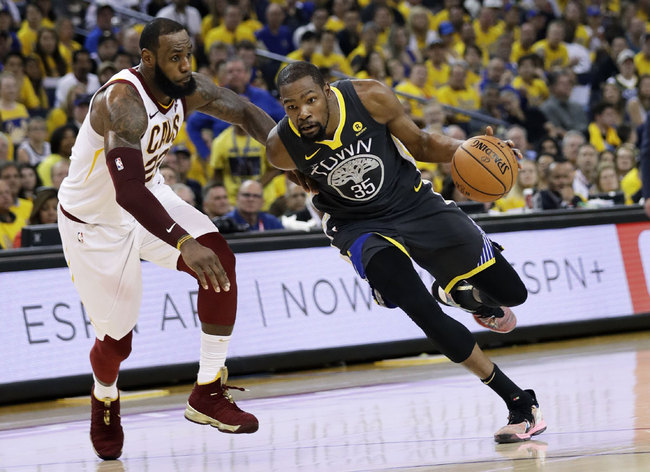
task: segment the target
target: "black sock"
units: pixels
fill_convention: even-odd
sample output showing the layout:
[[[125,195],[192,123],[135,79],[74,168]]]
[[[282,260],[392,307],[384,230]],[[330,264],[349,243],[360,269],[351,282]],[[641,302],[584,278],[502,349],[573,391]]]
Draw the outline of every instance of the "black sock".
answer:
[[[513,382],[494,364],[494,369],[491,375],[481,381],[488,386],[504,400],[507,405],[509,410],[516,408],[525,408],[533,405],[533,400],[530,394],[521,389]]]

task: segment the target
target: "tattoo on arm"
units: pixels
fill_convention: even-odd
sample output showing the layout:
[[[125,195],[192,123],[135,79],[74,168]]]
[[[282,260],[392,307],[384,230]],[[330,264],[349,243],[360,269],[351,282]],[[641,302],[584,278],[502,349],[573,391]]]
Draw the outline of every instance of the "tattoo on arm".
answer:
[[[212,80],[203,74],[195,74],[198,83],[196,92],[187,100],[190,110],[195,107],[200,111],[232,124],[239,125],[250,135],[264,145],[269,132],[275,125],[275,121],[265,112],[260,108],[249,102],[247,98],[238,95],[230,89],[216,86]]]
[[[119,89],[115,90],[107,97],[108,125],[106,129],[110,132],[111,140],[110,146],[115,147],[119,146],[140,147],[140,139],[145,131],[148,123],[147,115],[144,106],[137,106],[142,103],[140,96],[132,86],[128,85],[123,85]]]
[[[242,99],[231,90],[223,88],[224,89],[217,89],[216,93],[211,93],[206,90],[201,90],[201,96],[209,101],[201,109],[201,111],[216,117],[222,120],[235,124],[242,124],[244,120],[244,103]]]

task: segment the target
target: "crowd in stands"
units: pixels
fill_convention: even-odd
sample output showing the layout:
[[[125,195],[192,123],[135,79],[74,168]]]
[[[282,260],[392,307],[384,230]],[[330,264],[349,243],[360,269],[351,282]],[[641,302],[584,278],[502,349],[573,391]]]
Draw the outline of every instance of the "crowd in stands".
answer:
[[[395,90],[406,111],[421,128],[463,139],[483,132],[489,123],[500,138],[512,140],[525,158],[512,192],[483,209],[494,213],[638,203],[642,197],[641,148],[650,150],[648,115],[650,111],[650,0],[271,0],[108,0],[54,2],[50,0],[0,0],[0,248],[20,247],[20,230],[24,225],[56,222],[56,190],[67,173],[73,143],[95,92],[118,71],[139,64],[139,35],[147,15],[171,18],[185,25],[194,43],[193,69],[211,76],[216,83],[250,99],[278,122],[284,115],[274,81],[279,69],[290,60],[305,60],[317,65],[331,82],[345,77],[379,80]],[[196,111],[189,116],[160,169],[169,185],[184,199],[208,214],[223,232],[314,228],[320,219],[304,191],[267,163],[265,148],[240,129]],[[444,197],[462,202],[464,198],[454,187],[448,164],[418,163],[422,173]]]

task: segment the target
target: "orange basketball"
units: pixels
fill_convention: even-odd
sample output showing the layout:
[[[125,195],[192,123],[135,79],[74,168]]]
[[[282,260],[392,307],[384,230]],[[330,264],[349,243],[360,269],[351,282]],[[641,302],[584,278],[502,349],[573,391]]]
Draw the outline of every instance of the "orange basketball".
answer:
[[[458,190],[472,200],[483,202],[491,202],[497,200],[509,191],[516,180],[518,172],[517,158],[513,150],[503,141],[493,136],[483,135],[470,138],[463,142],[460,147],[456,150],[452,159],[451,176]]]

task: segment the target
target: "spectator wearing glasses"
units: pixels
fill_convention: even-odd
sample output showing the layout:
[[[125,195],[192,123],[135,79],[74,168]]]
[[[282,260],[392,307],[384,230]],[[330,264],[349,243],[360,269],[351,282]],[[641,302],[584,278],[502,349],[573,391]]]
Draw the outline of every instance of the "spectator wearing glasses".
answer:
[[[283,229],[282,223],[274,216],[261,210],[264,203],[263,188],[259,182],[252,180],[247,180],[242,183],[237,196],[237,207],[224,216],[231,218],[239,225],[243,225],[248,224],[248,231],[265,231],[275,229]]]

